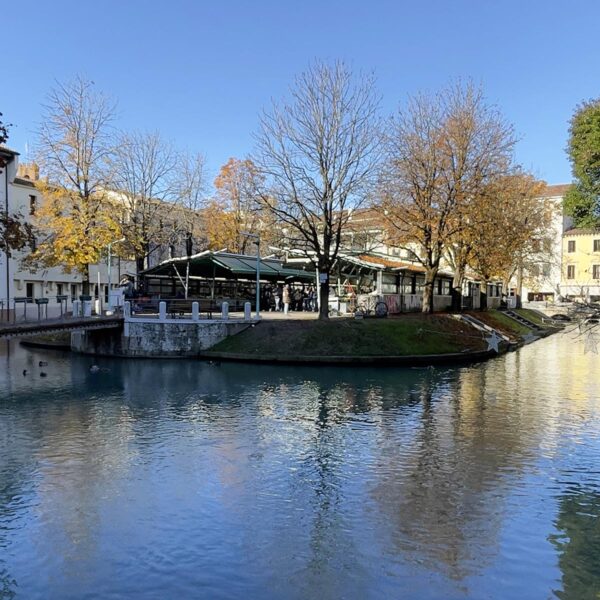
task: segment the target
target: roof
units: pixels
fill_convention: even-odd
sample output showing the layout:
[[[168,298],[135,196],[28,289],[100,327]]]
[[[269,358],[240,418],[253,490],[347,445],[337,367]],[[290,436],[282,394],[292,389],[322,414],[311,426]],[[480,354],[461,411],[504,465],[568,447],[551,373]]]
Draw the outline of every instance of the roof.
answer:
[[[193,278],[217,278],[255,280],[256,276],[257,256],[242,255],[223,252],[205,251],[189,257],[179,257],[166,260],[156,266],[144,271],[142,275],[149,276],[176,278],[185,276],[189,263],[189,275]],[[288,267],[283,261],[272,258],[260,258],[260,280],[274,281],[295,280],[314,282],[314,273]]]
[[[556,197],[560,196],[560,197],[564,196],[572,185],[573,184],[555,184],[553,185],[548,185],[544,187],[543,193],[544,197]]]
[[[390,257],[373,254],[364,253],[357,256],[347,255],[340,255],[340,259],[349,262],[363,266],[376,269],[403,272],[419,273],[421,274],[425,273],[425,269],[422,265],[400,261]],[[442,271],[438,271],[438,276],[452,278],[453,274]]]
[[[5,146],[4,145],[0,145],[0,154],[15,156],[19,156],[20,153]]]
[[[586,235],[590,235],[594,234],[596,235],[600,235],[600,228],[572,228],[563,232],[563,236]]]

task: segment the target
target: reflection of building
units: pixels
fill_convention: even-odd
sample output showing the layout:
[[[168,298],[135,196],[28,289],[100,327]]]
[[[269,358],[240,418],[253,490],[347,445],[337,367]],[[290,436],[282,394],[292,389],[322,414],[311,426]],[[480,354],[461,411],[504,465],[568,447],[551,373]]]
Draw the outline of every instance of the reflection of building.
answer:
[[[589,301],[600,301],[600,229],[569,229],[563,234],[562,247],[562,254],[563,258],[561,291],[564,297],[572,299],[579,299]]]

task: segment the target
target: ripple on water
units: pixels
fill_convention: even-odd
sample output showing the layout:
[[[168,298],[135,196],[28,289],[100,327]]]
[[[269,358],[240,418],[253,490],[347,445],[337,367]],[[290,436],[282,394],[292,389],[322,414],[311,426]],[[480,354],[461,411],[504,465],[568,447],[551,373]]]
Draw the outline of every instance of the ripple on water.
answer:
[[[108,371],[102,379],[89,377],[87,358],[65,355],[56,358],[12,346],[0,354],[6,368],[0,368],[0,592],[18,589],[23,598],[196,597],[225,598],[370,598],[397,597],[440,598],[589,597],[600,592],[600,533],[600,386],[595,377],[599,361],[567,338],[554,336],[488,363],[457,369],[316,369],[223,364],[219,370],[195,361],[103,361]],[[33,368],[41,359],[49,361],[47,380],[22,378],[22,368]]]

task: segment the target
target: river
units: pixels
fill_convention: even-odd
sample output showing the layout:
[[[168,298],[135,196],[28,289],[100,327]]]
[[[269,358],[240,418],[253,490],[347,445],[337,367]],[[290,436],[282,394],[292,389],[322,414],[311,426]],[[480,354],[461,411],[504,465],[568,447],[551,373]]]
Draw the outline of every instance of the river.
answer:
[[[97,359],[101,372],[90,373],[91,357],[24,349],[14,341],[0,344],[0,599],[224,598],[274,599],[401,598],[431,599],[598,598],[600,589],[600,357],[569,333],[555,335],[493,360],[467,367],[411,369],[276,367],[179,361]]]

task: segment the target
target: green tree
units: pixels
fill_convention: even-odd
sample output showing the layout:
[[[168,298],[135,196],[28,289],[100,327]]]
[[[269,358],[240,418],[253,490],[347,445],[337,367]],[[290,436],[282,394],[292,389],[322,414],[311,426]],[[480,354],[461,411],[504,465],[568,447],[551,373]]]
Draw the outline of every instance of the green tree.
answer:
[[[569,132],[569,139],[567,151],[572,165],[572,170],[575,181],[573,186],[566,195],[564,202],[565,212],[574,219],[575,225],[579,227],[594,227],[600,225],[600,98],[580,104],[576,110],[571,120]]]

